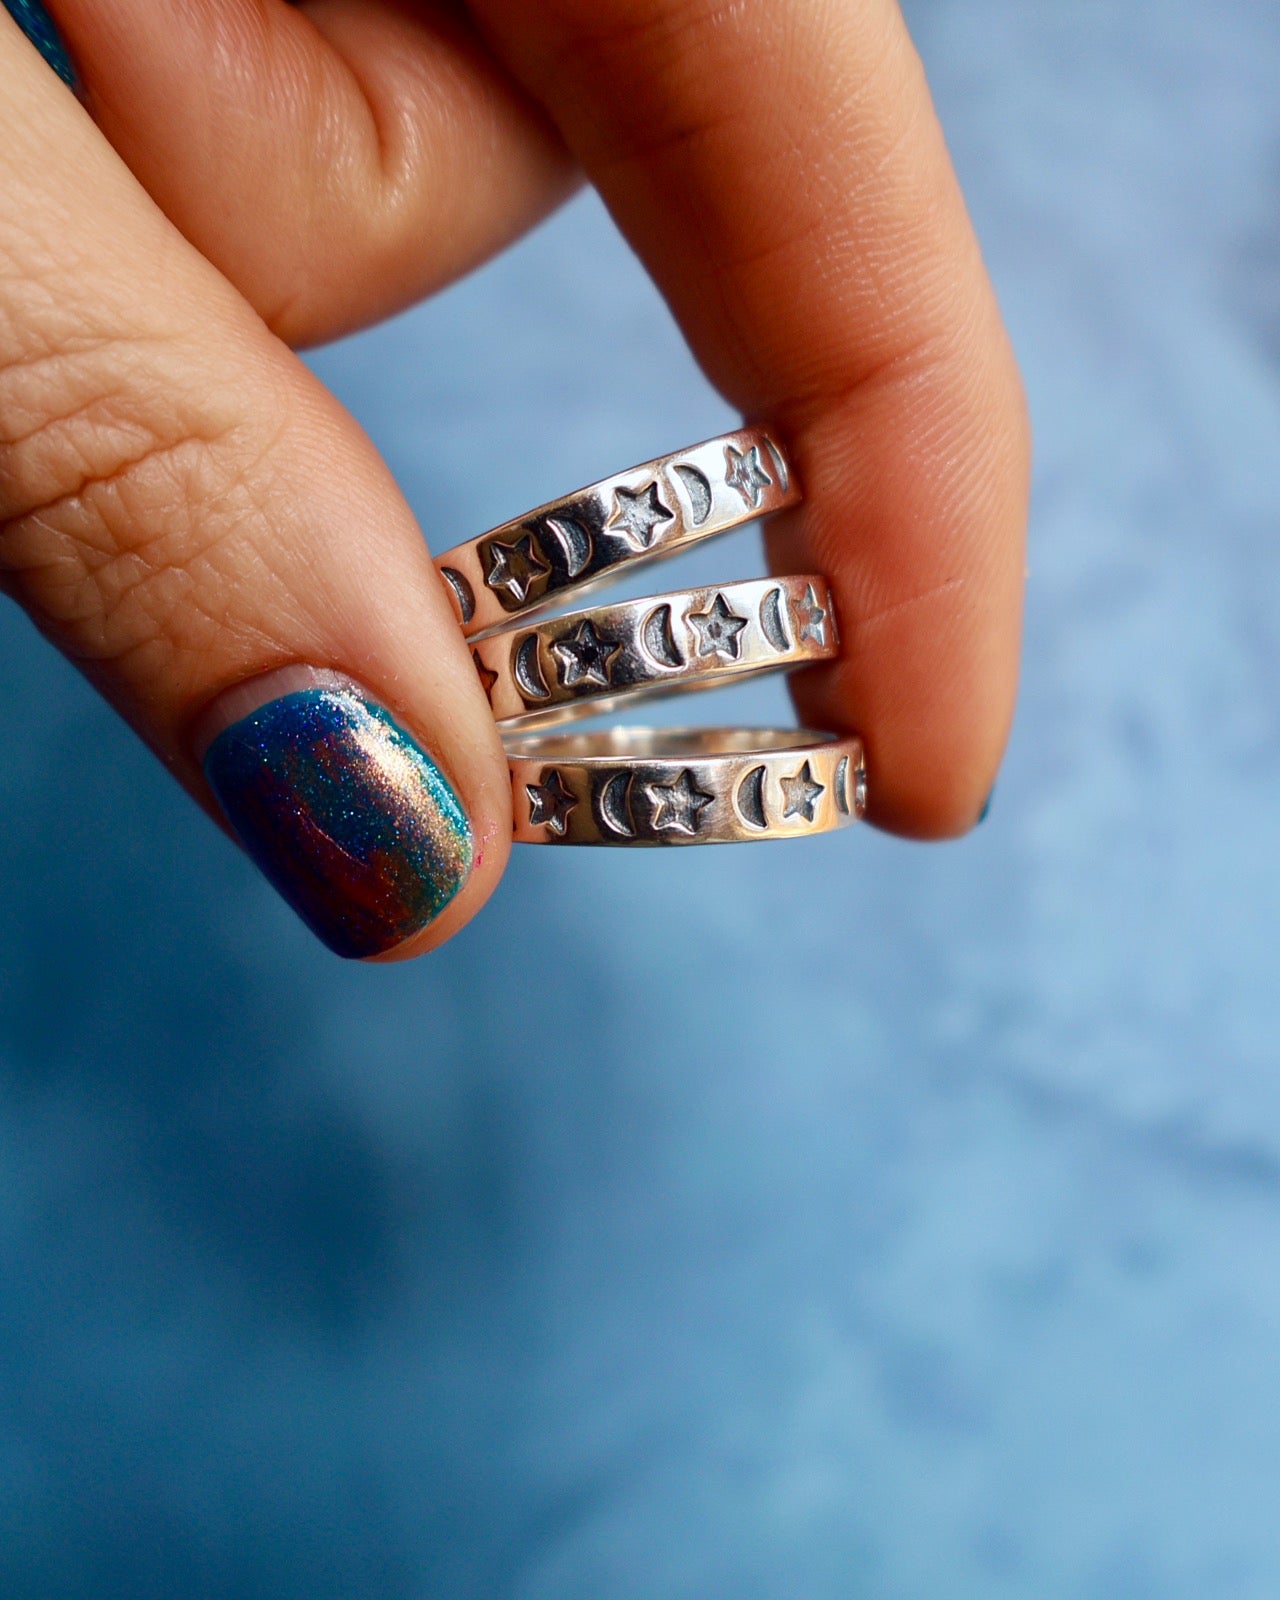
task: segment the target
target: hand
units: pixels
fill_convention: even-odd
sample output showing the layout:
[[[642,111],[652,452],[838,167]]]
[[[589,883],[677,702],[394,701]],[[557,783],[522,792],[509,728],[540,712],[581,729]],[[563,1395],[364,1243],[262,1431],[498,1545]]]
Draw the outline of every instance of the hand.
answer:
[[[1017,373],[902,19],[888,0],[475,0],[469,9],[392,0],[230,0],[180,7],[152,0],[55,0],[89,117],[8,21],[0,16],[0,584],[94,681],[213,815],[216,795],[261,864],[324,938],[348,955],[412,954],[443,941],[481,906],[504,867],[511,823],[505,764],[483,693],[411,515],[365,437],[287,349],[363,324],[432,291],[514,237],[567,193],[581,164],[656,277],[708,374],[731,401],[787,438],[808,493],[805,508],[769,528],[774,567],[830,575],[842,624],[843,659],[798,689],[802,719],[867,739],[875,822],[918,837],[960,832],[978,817],[1006,739],[1016,680],[1029,445]]]

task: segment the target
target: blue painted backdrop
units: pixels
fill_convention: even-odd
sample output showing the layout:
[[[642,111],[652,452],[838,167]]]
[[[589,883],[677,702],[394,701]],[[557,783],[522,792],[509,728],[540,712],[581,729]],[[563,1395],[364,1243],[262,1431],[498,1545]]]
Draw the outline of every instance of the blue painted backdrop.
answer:
[[[1280,1585],[1280,1076],[1277,1065],[1280,723],[1280,14],[1251,0],[1028,6],[1024,0],[918,0],[910,13],[1026,369],[1039,443],[1024,698],[991,821],[964,844],[913,848],[864,831],[788,848],[660,854],[520,852],[491,908],[441,955],[398,971],[344,967],[327,956],[15,612],[0,615],[0,1591],[13,1600],[351,1600],[859,1600],[1274,1600]],[[509,257],[429,306],[314,359],[384,449],[437,549],[596,473],[714,431],[728,418],[596,202],[585,197]],[[729,578],[760,568],[748,535],[705,552],[684,569]],[[780,689],[744,689],[708,714],[784,714]]]

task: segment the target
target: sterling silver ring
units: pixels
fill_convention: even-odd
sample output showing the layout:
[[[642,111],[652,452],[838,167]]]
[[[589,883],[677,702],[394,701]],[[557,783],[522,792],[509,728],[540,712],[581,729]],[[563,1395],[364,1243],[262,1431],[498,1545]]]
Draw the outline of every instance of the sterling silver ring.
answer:
[[[517,842],[570,845],[651,846],[725,843],[801,837],[840,828],[862,817],[866,803],[866,773],[861,740],[803,730],[610,728],[594,732],[507,736],[505,740],[512,781]]]
[[[713,687],[767,672],[791,669],[833,658],[839,645],[829,588],[822,577],[802,576],[753,580],[673,592],[593,608],[497,632],[476,643],[471,652],[496,720],[508,726],[547,725],[584,715],[599,714],[650,696]]]
[[[769,432],[752,426],[645,463],[538,508],[440,556],[434,564],[450,591],[466,636],[474,637],[615,578],[627,566],[676,554],[699,541],[800,502],[800,489],[782,450]]]

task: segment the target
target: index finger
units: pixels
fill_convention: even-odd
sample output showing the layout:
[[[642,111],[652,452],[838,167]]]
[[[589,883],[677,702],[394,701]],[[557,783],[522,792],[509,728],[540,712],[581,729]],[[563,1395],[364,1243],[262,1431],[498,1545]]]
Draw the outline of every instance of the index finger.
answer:
[[[834,588],[844,645],[840,662],[808,673],[796,687],[801,715],[819,726],[860,733],[868,745],[873,821],[912,836],[945,836],[973,825],[992,784],[1012,719],[1019,647],[1029,455],[1028,428],[1017,369],[907,29],[893,0],[619,0],[472,0],[498,52],[550,113],[665,293],[708,377],[750,417],[776,425],[790,441],[807,494],[805,507],[770,525],[769,550],[776,569],[825,571]]]

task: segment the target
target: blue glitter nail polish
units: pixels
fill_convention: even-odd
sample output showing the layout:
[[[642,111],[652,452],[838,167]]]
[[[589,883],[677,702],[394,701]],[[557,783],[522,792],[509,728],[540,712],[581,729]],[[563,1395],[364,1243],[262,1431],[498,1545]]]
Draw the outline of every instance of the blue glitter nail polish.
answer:
[[[994,786],[989,793],[978,816],[976,825],[980,825],[986,821],[990,812],[995,792]]]
[[[472,832],[464,810],[438,766],[386,711],[353,689],[320,687],[294,692],[272,701],[217,735],[204,757],[204,772],[228,820],[250,857],[320,939],[342,957],[368,957],[395,947],[434,919],[464,883],[472,862]]]
[[[27,37],[36,47],[49,65],[68,86],[76,89],[78,80],[69,56],[51,17],[38,0],[2,0],[7,9]]]

